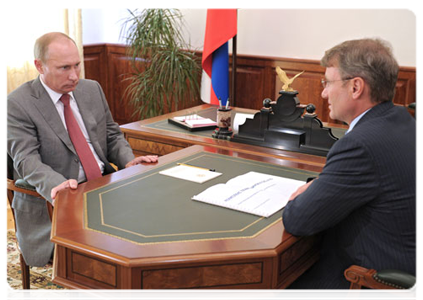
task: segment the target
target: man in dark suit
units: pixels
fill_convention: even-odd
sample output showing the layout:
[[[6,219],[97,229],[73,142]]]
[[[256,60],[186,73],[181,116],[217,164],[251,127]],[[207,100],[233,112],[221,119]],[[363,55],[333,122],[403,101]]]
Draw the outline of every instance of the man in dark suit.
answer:
[[[102,89],[97,82],[79,79],[81,67],[81,59],[74,41],[63,33],[48,33],[39,38],[36,42],[34,50],[35,56],[35,65],[40,74],[38,78],[22,85],[8,96],[8,154],[13,161],[15,179],[22,178],[35,187],[38,192],[48,201],[53,203],[59,191],[68,188],[76,189],[79,183],[89,180],[88,171],[82,157],[88,155],[96,177],[113,172],[114,168],[109,163],[113,163],[120,169],[144,162],[157,162],[157,156],[144,156],[135,158],[119,127],[113,120]],[[53,250],[53,245],[50,241],[51,224],[46,207],[45,200],[15,192],[13,204],[17,228],[17,238],[26,263],[32,266],[44,266],[49,260]],[[69,125],[62,99],[63,94],[68,99],[71,112],[75,126]],[[80,134],[76,141],[71,136],[69,127],[78,128]],[[87,151],[82,155],[74,143],[83,144]]]
[[[405,108],[396,106],[392,103],[398,72],[398,65],[389,47],[381,40],[364,39],[344,42],[327,51],[321,62],[326,69],[322,97],[328,100],[331,118],[345,122],[350,125],[346,135],[335,143],[329,151],[326,164],[321,174],[316,179],[301,187],[293,194],[283,213],[283,222],[286,230],[296,236],[322,235],[321,259],[293,284],[289,288],[333,289],[349,287],[349,282],[344,278],[343,271],[353,264],[378,270],[385,269],[398,269],[415,275],[416,261],[415,255],[416,229],[416,166],[415,121]]]

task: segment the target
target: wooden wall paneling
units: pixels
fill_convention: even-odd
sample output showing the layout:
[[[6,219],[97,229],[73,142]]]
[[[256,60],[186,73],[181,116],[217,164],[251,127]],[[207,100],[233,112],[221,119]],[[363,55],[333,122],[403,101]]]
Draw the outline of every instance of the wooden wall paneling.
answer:
[[[265,82],[265,73],[266,69],[262,67],[248,66],[237,66],[237,71],[236,78],[237,82],[236,93],[236,106],[248,108],[261,109],[262,106],[259,100],[263,100],[262,98],[265,91],[264,87],[263,82]],[[231,105],[233,105],[233,100],[231,99],[229,100],[232,101]]]
[[[84,61],[86,64],[86,78],[95,80],[99,82],[103,89],[109,104],[110,109],[115,121],[120,124],[124,124],[140,120],[138,116],[133,114],[134,108],[125,94],[125,91],[131,82],[126,80],[133,71],[131,58],[127,53],[127,48],[125,45],[113,44],[102,44],[100,45],[88,45],[84,46]],[[201,99],[188,105],[195,106],[201,104]],[[188,107],[182,106],[179,109],[187,108]]]
[[[84,60],[85,78],[94,80],[98,82],[102,87],[109,105],[112,110],[114,104],[113,97],[110,97],[108,90],[108,76],[109,72],[108,67],[108,57],[105,45],[100,44],[98,45],[94,45],[84,46]]]
[[[102,87],[109,105],[110,110],[113,116],[115,121],[121,124],[127,123],[138,120],[133,114],[133,109],[124,94],[124,92],[129,83],[124,80],[132,70],[130,60],[126,53],[126,46],[122,45],[101,44],[99,45],[88,45],[84,46],[84,53],[85,75],[86,79],[92,79],[98,81]]]
[[[396,90],[394,98],[394,103],[402,105],[407,106],[412,103],[416,102],[416,73],[415,69],[411,68],[400,68],[400,69],[396,86]]]
[[[126,89],[130,83],[127,79],[133,71],[131,59],[121,47],[110,47],[108,48],[110,60],[109,65],[112,71],[109,78],[110,84],[110,92],[115,100],[114,107],[115,114],[114,115],[115,121],[121,124],[127,122],[131,122],[140,120],[137,116],[133,114],[134,108],[125,94]]]
[[[320,81],[324,76],[325,68],[321,66],[319,60],[310,60],[287,58],[263,57],[257,56],[237,55],[237,67],[236,106],[244,108],[261,109],[264,98],[277,99],[282,85],[275,71],[276,66],[282,67],[290,78],[299,72],[306,71],[294,81],[293,88],[299,91],[298,98],[302,104],[313,103],[316,107],[316,112],[320,120],[331,123],[341,123],[330,118],[327,102],[321,97],[322,87]],[[126,55],[126,46],[114,44],[84,45],[84,57],[86,78],[97,80],[103,88],[115,121],[122,124],[138,121],[138,117],[133,115],[134,110],[124,93],[130,82],[124,80],[132,70],[130,58]],[[416,102],[416,69],[412,67],[400,67],[394,103],[398,105],[407,106],[411,103]],[[201,105],[201,100],[191,105]],[[233,57],[230,57],[230,66]],[[230,67],[230,80],[232,71]],[[201,57],[201,52],[196,53]],[[180,107],[180,109],[189,107]]]

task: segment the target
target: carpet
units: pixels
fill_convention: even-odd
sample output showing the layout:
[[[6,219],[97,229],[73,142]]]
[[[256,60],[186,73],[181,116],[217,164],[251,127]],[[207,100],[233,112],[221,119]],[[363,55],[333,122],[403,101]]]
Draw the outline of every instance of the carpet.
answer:
[[[13,230],[7,230],[7,281],[11,288],[16,289],[22,289],[21,273],[19,255],[19,251],[17,247],[15,234]],[[43,267],[30,267],[30,289],[65,289],[57,284],[52,283],[52,264],[48,264]]]

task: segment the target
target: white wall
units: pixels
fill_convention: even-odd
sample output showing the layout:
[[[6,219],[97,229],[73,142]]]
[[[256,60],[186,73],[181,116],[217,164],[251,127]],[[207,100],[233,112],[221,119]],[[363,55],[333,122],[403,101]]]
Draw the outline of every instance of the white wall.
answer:
[[[403,9],[245,9],[238,9],[238,21],[237,50],[238,54],[308,59],[319,60],[327,49],[345,40],[366,37],[379,37],[389,41],[393,47],[395,56],[401,66],[416,66],[416,17],[412,11]],[[126,9],[83,9],[83,20],[84,44],[101,43],[125,43],[120,36],[123,21],[129,14]],[[187,29],[185,37],[195,49],[201,50],[203,46],[206,17],[206,9],[181,9]]]

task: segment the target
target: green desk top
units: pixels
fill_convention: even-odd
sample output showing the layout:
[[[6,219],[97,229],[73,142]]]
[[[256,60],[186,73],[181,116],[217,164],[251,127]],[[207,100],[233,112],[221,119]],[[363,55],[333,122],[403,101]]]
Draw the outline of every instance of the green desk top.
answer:
[[[210,186],[220,183],[225,183],[233,177],[252,171],[286,177],[305,181],[308,177],[317,175],[316,173],[224,155],[205,152],[200,152],[160,166],[151,170],[88,192],[84,196],[85,228],[107,234],[139,244],[163,243],[200,240],[236,238],[251,238],[281,219],[281,210],[268,218],[264,218],[192,200],[192,196],[200,193]],[[177,162],[215,169],[223,175],[202,184],[187,181],[159,174],[163,170],[175,166]]]

